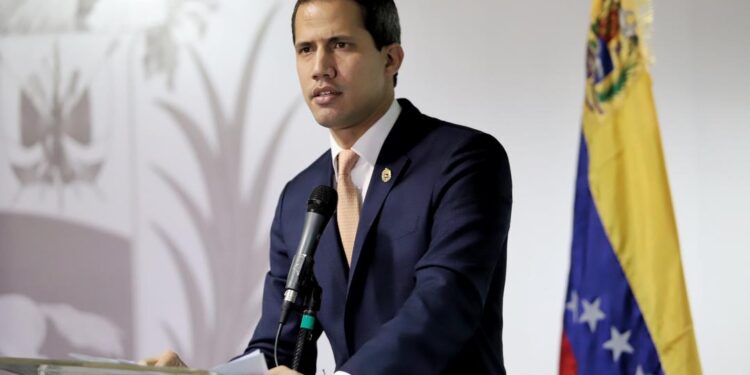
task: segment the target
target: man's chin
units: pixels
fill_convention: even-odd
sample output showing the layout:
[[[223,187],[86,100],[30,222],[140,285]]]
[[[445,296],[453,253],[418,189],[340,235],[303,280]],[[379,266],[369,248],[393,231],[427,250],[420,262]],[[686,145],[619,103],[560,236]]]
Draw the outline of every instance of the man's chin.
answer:
[[[343,127],[342,124],[341,117],[329,113],[327,114],[318,114],[314,116],[317,123],[322,126],[329,129],[335,129]]]
[[[316,120],[319,125],[330,130],[334,130],[339,129],[345,127],[337,124],[338,123],[333,123],[329,121],[318,121]]]

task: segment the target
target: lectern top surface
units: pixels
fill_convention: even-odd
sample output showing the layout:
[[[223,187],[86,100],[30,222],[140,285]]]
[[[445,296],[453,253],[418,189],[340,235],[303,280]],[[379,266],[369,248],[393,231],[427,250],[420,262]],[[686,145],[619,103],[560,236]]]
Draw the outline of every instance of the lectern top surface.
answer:
[[[122,375],[145,374],[152,375],[165,374],[215,375],[215,373],[196,369],[168,367],[160,367],[160,368],[126,364],[114,364],[73,360],[41,359],[6,357],[0,357],[0,372],[3,370],[13,373],[23,375],[36,375],[40,374],[61,375],[75,374],[86,375]]]

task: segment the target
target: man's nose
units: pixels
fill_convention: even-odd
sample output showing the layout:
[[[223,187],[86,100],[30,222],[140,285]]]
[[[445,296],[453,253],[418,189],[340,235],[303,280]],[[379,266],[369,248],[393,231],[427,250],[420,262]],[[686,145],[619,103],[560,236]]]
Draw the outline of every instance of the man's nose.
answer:
[[[315,58],[315,63],[313,71],[313,79],[318,80],[322,78],[335,78],[336,72],[335,63],[331,52],[324,48],[320,48],[316,53]]]

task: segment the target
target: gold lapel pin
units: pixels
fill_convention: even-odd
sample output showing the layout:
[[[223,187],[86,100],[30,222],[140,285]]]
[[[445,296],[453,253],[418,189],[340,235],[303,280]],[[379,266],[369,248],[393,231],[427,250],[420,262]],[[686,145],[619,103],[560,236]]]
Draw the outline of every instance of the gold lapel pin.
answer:
[[[386,183],[391,180],[392,174],[392,173],[390,169],[388,168],[384,168],[381,174],[381,178],[384,183]]]

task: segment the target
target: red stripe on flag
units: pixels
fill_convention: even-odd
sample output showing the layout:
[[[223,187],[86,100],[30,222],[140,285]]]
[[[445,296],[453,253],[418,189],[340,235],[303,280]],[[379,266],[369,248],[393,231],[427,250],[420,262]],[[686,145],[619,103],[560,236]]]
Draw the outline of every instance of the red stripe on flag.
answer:
[[[559,375],[578,375],[577,367],[577,363],[573,352],[572,347],[568,338],[566,332],[563,332],[561,342],[560,360]]]

